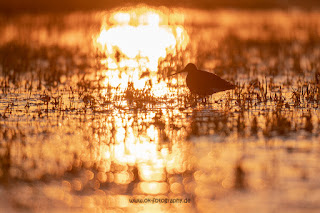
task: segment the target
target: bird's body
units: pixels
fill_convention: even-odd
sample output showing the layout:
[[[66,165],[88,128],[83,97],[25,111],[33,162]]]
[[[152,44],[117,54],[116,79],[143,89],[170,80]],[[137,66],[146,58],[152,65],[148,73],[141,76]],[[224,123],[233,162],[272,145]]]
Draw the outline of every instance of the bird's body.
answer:
[[[189,73],[188,74],[186,80],[187,87],[188,87],[191,92],[191,93],[196,94],[200,96],[208,96],[218,92],[219,92],[236,88],[235,87],[234,85],[222,79],[218,76],[212,73],[206,71],[198,70],[196,66],[194,64],[190,63],[184,68],[184,69],[174,74],[185,72]]]

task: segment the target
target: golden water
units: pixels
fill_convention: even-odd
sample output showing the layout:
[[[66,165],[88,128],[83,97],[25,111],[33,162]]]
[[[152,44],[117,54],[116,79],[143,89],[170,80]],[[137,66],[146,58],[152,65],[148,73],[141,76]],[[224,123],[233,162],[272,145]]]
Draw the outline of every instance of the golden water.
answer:
[[[174,211],[197,212],[235,212],[277,211],[316,212],[319,208],[319,182],[317,178],[319,156],[319,85],[315,80],[314,73],[319,71],[320,21],[320,12],[286,11],[248,11],[226,10],[203,11],[174,8],[152,8],[140,6],[98,12],[62,14],[26,14],[0,18],[0,83],[1,87],[0,98],[0,205],[1,209],[10,212],[28,211],[43,212],[119,212],[169,212]],[[236,90],[215,94],[204,103],[194,104],[194,99],[185,84],[185,76],[166,77],[171,73],[183,68],[188,62],[194,62],[200,68],[213,72],[238,85]]]

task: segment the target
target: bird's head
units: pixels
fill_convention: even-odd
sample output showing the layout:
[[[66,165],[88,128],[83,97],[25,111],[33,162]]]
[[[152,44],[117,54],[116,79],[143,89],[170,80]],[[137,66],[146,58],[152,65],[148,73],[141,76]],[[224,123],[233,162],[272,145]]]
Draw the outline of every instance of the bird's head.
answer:
[[[169,76],[175,75],[177,74],[186,72],[189,73],[189,72],[197,70],[197,69],[196,65],[192,63],[188,63],[186,67],[183,69],[179,71],[177,71],[177,72],[170,75]]]

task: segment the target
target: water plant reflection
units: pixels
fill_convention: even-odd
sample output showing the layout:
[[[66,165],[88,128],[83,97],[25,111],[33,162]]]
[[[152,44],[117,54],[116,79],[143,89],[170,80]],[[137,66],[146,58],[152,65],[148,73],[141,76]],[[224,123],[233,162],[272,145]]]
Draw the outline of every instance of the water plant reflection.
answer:
[[[61,30],[56,32],[56,22],[50,21],[30,29],[22,29],[28,20],[22,18],[1,24],[21,30],[23,37],[6,38],[0,42],[0,183],[0,207],[10,207],[19,210],[64,212],[67,208],[71,211],[131,211],[166,211],[206,212],[210,209],[248,212],[251,208],[272,211],[278,208],[291,211],[295,208],[312,211],[319,207],[319,192],[312,190],[320,185],[317,177],[319,169],[319,82],[313,77],[319,66],[319,14],[299,13],[298,20],[296,14],[269,11],[262,13],[220,11],[214,14],[202,11],[184,11],[188,16],[197,17],[191,24],[185,23],[179,13],[169,13],[150,9],[151,13],[141,16],[145,11],[132,15],[130,11],[117,11],[109,16],[97,16],[108,21],[99,20],[97,28],[88,32],[87,26],[97,25],[95,13],[90,14],[86,25],[77,24],[76,20],[85,16],[64,17],[66,25],[60,26]],[[159,56],[157,69],[153,70],[146,56],[128,56],[116,45],[108,52],[108,42],[104,48],[97,40],[104,28],[106,33],[113,27],[130,26],[136,28],[140,26],[165,28],[174,35],[176,47],[166,47],[166,57]],[[187,107],[192,99],[180,77],[167,81],[161,76],[190,61],[190,54],[199,67],[210,69],[215,67],[215,72],[229,80],[233,77],[238,86],[234,91],[218,94],[209,100],[210,104]],[[192,205],[129,204],[131,198],[191,198]],[[185,51],[179,51],[178,28],[185,34],[187,28],[191,41]],[[70,43],[60,39],[66,31],[71,33],[74,41]],[[39,36],[41,48],[34,46],[34,34]],[[315,202],[301,196],[301,192],[312,194]],[[278,28],[282,17],[288,17],[280,24],[291,28]],[[32,20],[44,21],[43,16],[36,16]],[[72,34],[69,26],[77,31],[86,33]],[[81,52],[72,46],[82,44]],[[45,31],[46,36],[38,35],[38,31]],[[92,46],[91,35],[97,35]],[[100,23],[106,24],[100,29]]]

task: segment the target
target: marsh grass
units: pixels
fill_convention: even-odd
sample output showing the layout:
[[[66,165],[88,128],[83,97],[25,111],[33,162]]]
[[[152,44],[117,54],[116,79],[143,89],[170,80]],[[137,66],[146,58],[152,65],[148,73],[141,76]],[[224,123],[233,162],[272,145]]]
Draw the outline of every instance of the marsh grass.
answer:
[[[165,81],[168,86],[168,94],[158,97],[152,94],[153,82],[148,80],[143,88],[137,89],[130,80],[125,87],[113,86],[107,80],[112,69],[99,61],[107,56],[95,49],[83,38],[79,39],[89,51],[85,54],[76,47],[65,46],[27,43],[24,39],[1,43],[0,48],[0,183],[9,192],[27,187],[38,190],[41,195],[36,200],[44,201],[43,208],[47,209],[50,205],[45,202],[55,201],[61,210],[66,207],[90,209],[90,205],[86,206],[85,199],[95,199],[102,209],[121,208],[117,203],[110,204],[110,199],[121,200],[120,196],[160,195],[169,196],[189,196],[194,199],[192,209],[197,209],[210,204],[202,204],[203,200],[221,198],[234,190],[239,191],[250,189],[260,190],[276,186],[282,177],[275,176],[280,166],[292,171],[290,162],[279,163],[283,149],[288,153],[312,152],[309,148],[319,136],[320,126],[319,114],[320,90],[317,80],[320,65],[319,56],[320,37],[316,27],[320,24],[305,14],[306,20],[292,21],[290,32],[284,30],[284,37],[276,33],[277,25],[266,18],[263,34],[245,38],[239,34],[244,26],[232,25],[216,43],[208,42],[218,26],[214,23],[204,25],[186,22],[185,28],[189,30],[191,43],[185,50],[177,49],[175,55],[169,55],[159,61],[157,76],[158,82]],[[190,59],[201,68],[207,68],[237,85],[235,90],[216,94],[204,102],[194,102],[198,98],[188,92],[183,76],[178,76],[175,85],[167,76],[185,65]],[[30,28],[31,32],[41,27],[62,32],[69,26],[70,18],[61,19],[65,24],[59,24],[48,17],[48,21]],[[16,209],[35,209],[38,204],[34,202],[26,203],[19,197],[12,196],[11,205]],[[142,187],[152,183],[165,184],[164,191],[153,192]],[[299,177],[305,180],[312,176],[302,165],[297,165]],[[308,141],[299,145],[287,145],[285,140],[295,140],[295,138]],[[147,70],[140,74],[140,79],[151,78],[152,72]],[[259,160],[256,165],[245,156],[249,153]],[[22,20],[15,19],[11,22],[20,27]],[[22,190],[25,195],[36,196],[27,190]],[[119,53],[116,59],[120,64],[123,55]],[[301,40],[298,35],[300,30],[306,35]],[[271,149],[278,149],[270,152],[273,158],[264,153]],[[128,66],[118,72],[128,72]],[[202,140],[213,141],[205,145]],[[160,167],[160,162],[165,162],[165,167]],[[83,200],[79,207],[77,200]],[[54,194],[62,193],[62,198]],[[67,202],[63,197],[71,198]],[[262,173],[256,170],[261,167]],[[258,186],[259,181],[265,183]]]

